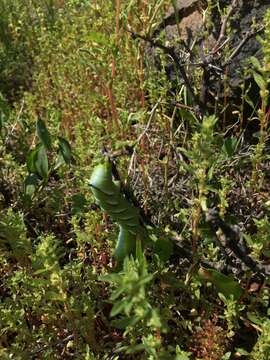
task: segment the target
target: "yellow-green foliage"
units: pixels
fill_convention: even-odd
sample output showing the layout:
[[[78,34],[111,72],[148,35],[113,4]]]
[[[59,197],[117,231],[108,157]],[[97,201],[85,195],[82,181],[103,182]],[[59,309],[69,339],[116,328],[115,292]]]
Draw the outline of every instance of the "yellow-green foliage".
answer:
[[[8,257],[15,257],[18,262],[27,263],[28,259],[32,252],[30,239],[27,238],[26,233],[26,226],[25,226],[22,213],[15,213],[11,208],[6,211],[0,211],[0,246],[7,256]]]
[[[224,114],[217,113],[198,119],[184,85],[172,84],[166,80],[165,56],[161,56],[161,71],[149,69],[145,42],[130,38],[129,28],[142,35],[150,35],[172,1],[166,0],[0,0],[0,359],[30,360],[78,359],[87,360],[130,359],[153,360],[189,360],[208,350],[206,360],[229,359],[242,350],[259,360],[269,357],[269,321],[265,320],[269,304],[269,278],[263,282],[250,271],[231,271],[214,239],[224,242],[227,234],[210,229],[206,216],[210,208],[216,207],[224,223],[244,232],[251,255],[261,262],[269,258],[269,183],[262,168],[268,170],[268,99],[270,51],[270,11],[266,13],[264,37],[262,41],[264,58],[251,60],[254,77],[260,88],[261,100],[253,115],[260,123],[259,141],[252,135],[249,145],[245,144],[244,130],[219,123]],[[123,181],[129,170],[142,208],[153,218],[157,228],[148,227],[151,242],[143,254],[137,247],[136,256],[124,259],[121,271],[117,272],[113,254],[118,231],[109,217],[96,206],[88,184],[94,166],[100,162],[103,145],[116,162]],[[241,327],[251,332],[254,342],[237,345],[243,333]],[[207,274],[218,275],[217,280],[205,275],[203,282],[198,276],[198,265],[203,265]],[[218,328],[225,338],[219,344],[212,340]],[[204,322],[213,335],[200,339],[200,334],[205,334]],[[252,321],[250,314],[259,314],[259,322]],[[215,6],[214,1],[208,1],[209,11]],[[169,220],[166,224],[159,219],[160,214]],[[172,100],[177,99],[179,107],[174,107]],[[218,272],[207,268],[218,265]],[[253,190],[246,185],[247,180],[253,184]],[[260,213],[255,211],[261,203]],[[139,210],[134,206],[136,217]]]
[[[269,359],[270,355],[270,320],[268,319],[262,319],[261,323],[258,325],[261,327],[260,332],[258,339],[258,340],[252,351],[250,355],[250,359],[255,360],[259,360],[261,359],[265,360]]]
[[[269,9],[266,13],[264,21],[264,27],[265,25],[264,33],[264,37],[262,41],[264,57],[264,59],[266,70],[270,71],[270,11]]]

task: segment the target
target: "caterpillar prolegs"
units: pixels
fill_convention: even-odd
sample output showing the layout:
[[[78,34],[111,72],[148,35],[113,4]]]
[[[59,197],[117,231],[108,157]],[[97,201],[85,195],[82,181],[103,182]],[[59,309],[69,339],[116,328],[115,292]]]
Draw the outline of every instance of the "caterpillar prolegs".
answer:
[[[121,186],[119,181],[113,180],[112,171],[112,164],[108,161],[103,164],[99,164],[94,169],[90,181],[90,186],[97,203],[113,220],[117,222],[120,228],[118,239],[114,254],[116,259],[120,263],[122,263],[125,257],[131,254],[135,254],[137,241],[143,241],[146,237],[146,230],[141,221],[139,209],[135,207],[132,203],[128,201],[124,194],[121,191]]]

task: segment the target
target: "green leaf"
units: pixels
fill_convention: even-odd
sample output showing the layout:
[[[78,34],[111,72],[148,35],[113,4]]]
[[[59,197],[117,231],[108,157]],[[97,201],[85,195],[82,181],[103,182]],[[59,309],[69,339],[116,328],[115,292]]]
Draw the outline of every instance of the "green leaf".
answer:
[[[125,299],[121,301],[117,301],[113,306],[111,310],[110,316],[112,316],[112,317],[117,315],[122,312],[123,312],[127,305],[127,300]]]
[[[248,319],[255,324],[259,326],[262,324],[263,320],[262,318],[258,316],[254,313],[248,312],[247,315]]]
[[[244,349],[240,348],[237,348],[235,349],[238,354],[242,356],[248,356],[251,354]]]
[[[251,56],[249,60],[250,62],[257,71],[260,71],[262,68],[262,66],[257,58],[253,56]]]
[[[156,328],[157,329],[162,327],[162,325],[159,313],[158,312],[156,309],[152,309],[151,312],[151,316],[147,324],[147,326],[154,328]]]
[[[142,344],[130,345],[129,345],[126,351],[127,354],[130,354],[135,353],[140,351],[145,350],[145,344],[140,343]]]
[[[261,75],[254,71],[253,74],[254,79],[257,84],[261,90],[265,90],[267,87],[267,83],[262,76],[263,75]]]
[[[180,289],[185,290],[187,289],[187,285],[184,282],[184,281],[178,279],[173,275],[171,275],[167,273],[168,274],[160,275],[160,279],[165,285],[176,289]]]
[[[111,323],[112,326],[117,328],[120,329],[125,329],[129,326],[134,326],[139,320],[140,322],[140,317],[135,315],[136,316],[122,318],[120,319],[112,320]]]
[[[38,174],[44,179],[48,179],[48,159],[45,147],[42,145],[41,145],[38,150],[36,154],[35,160],[35,164],[34,164]]]
[[[255,105],[251,99],[248,95],[245,95],[245,100],[248,105],[254,110],[255,110]]]
[[[231,352],[227,352],[222,356],[221,360],[227,360],[231,359],[232,352],[231,354]]]
[[[198,272],[198,275],[204,280],[212,282],[215,287],[227,298],[230,298],[231,295],[233,295],[234,299],[237,300],[240,298],[243,293],[243,290],[237,281],[236,281],[232,278],[212,269],[208,269],[201,267]]]
[[[236,150],[237,144],[237,139],[235,137],[232,137],[225,139],[224,143],[222,147],[223,154],[224,152],[228,157],[232,157],[234,154]]]
[[[37,153],[41,145],[42,144],[38,144],[37,146],[28,153],[26,161],[27,164],[27,168],[29,173],[37,173],[37,170],[35,164],[37,156]]]
[[[71,199],[72,201],[72,214],[78,214],[82,213],[86,211],[86,207],[87,203],[85,196],[82,194],[79,193],[77,194],[72,195]]]
[[[30,173],[26,178],[24,182],[24,191],[25,195],[26,195],[31,198],[35,192],[38,184],[38,178],[36,174]]]
[[[171,241],[166,239],[159,239],[154,243],[153,248],[154,246],[154,253],[156,253],[163,262],[165,262],[169,259],[172,254],[173,250],[173,245]]]
[[[96,32],[92,31],[87,36],[87,40],[90,41],[91,41],[100,45],[108,45],[109,41],[109,39],[104,33],[100,32]]]
[[[71,146],[70,145],[68,142],[68,141],[61,137],[58,137],[59,145],[59,151],[63,158],[67,165],[68,164],[71,162],[72,158]]]
[[[270,257],[270,250],[263,250],[263,252],[262,252],[265,257]]]
[[[50,134],[46,127],[46,126],[43,120],[39,119],[38,119],[36,124],[36,128],[37,134],[42,144],[49,150],[51,150],[52,146]]]
[[[174,360],[190,360],[190,358],[191,352],[187,352],[182,350],[178,344],[176,347],[176,356]]]

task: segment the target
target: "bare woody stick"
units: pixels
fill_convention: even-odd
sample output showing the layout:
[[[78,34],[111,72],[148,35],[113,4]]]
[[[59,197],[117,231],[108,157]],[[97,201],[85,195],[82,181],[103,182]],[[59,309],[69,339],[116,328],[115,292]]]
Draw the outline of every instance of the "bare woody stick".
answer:
[[[164,53],[170,56],[174,62],[175,63],[180,75],[184,82],[190,95],[192,100],[195,105],[195,113],[201,118],[204,116],[205,112],[205,106],[203,105],[195,94],[187,75],[184,66],[180,63],[177,55],[173,47],[168,47],[164,45],[160,42],[152,39],[148,37],[141,35],[129,30],[126,31],[130,32],[133,39],[141,39],[149,43],[154,47],[161,49]]]

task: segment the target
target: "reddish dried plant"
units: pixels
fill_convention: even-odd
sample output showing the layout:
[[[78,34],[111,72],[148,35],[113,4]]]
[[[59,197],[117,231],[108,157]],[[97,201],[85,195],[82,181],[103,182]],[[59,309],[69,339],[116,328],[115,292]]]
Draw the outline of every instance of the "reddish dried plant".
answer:
[[[226,336],[226,331],[221,327],[217,325],[218,318],[216,314],[212,319],[206,319],[202,320],[202,325],[200,329],[196,330],[193,334],[190,344],[190,352],[191,350],[197,359],[210,360],[218,360],[225,354],[228,344],[228,340]]]

